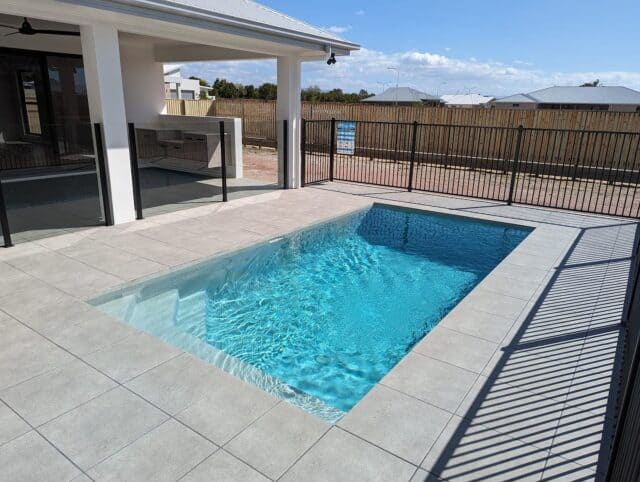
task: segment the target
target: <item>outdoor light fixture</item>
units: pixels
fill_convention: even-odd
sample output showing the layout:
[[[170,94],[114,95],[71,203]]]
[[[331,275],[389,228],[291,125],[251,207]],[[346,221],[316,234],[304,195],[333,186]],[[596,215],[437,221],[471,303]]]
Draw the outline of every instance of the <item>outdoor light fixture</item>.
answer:
[[[336,62],[335,53],[331,53],[328,60],[327,61],[327,65],[332,65],[336,64]]]

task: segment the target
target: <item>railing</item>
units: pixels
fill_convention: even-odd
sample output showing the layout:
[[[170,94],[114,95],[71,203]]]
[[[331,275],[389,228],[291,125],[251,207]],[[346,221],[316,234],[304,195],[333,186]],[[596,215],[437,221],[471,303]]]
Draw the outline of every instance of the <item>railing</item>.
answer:
[[[611,452],[611,458],[606,477],[607,482],[622,482],[632,480],[638,480],[640,473],[640,459],[638,455],[640,448],[640,238],[636,235],[635,254],[633,279],[627,295],[628,304],[623,322],[626,326],[626,339],[622,370],[621,404],[618,414],[616,431]]]
[[[355,136],[348,152],[338,152],[335,136],[343,120],[305,121],[303,146],[305,165],[305,183],[337,180],[479,198],[492,200],[623,216],[636,217],[640,214],[640,195],[636,192],[640,179],[640,134],[629,132],[501,127],[355,121]]]

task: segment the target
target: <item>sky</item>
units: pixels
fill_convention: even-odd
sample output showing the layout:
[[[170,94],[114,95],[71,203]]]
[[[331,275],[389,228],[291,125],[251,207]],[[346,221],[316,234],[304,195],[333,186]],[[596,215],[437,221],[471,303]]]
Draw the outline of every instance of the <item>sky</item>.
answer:
[[[603,85],[622,85],[640,90],[640,0],[474,0],[404,0],[384,1],[340,0],[307,1],[293,0],[262,0],[263,4],[327,30],[360,45],[362,49],[346,57],[339,57],[336,65],[328,66],[323,62],[304,62],[302,87],[315,85],[325,90],[340,88],[350,93],[363,89],[376,93],[396,84],[396,72],[387,68],[392,67],[399,70],[399,84],[437,95],[474,92],[499,97],[556,85],[575,85],[599,79]],[[184,64],[182,74],[199,76],[211,81],[219,77],[234,82],[257,85],[276,80],[275,60]]]

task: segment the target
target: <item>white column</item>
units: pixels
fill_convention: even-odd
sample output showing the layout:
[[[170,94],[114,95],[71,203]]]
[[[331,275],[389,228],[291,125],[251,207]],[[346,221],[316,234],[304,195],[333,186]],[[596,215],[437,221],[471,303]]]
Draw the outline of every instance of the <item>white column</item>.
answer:
[[[133,221],[135,217],[125,107],[118,36],[118,30],[112,25],[81,25],[80,29],[84,65],[91,122],[103,124],[105,158],[107,174],[107,181],[115,224]]]
[[[281,167],[284,161],[283,128],[282,120],[288,120],[287,147],[289,161],[288,170],[289,186],[293,188],[300,188],[300,168],[301,154],[300,150],[301,132],[301,60],[296,57],[277,57],[277,101],[276,116],[278,132],[278,146],[279,166]],[[279,169],[279,181],[282,182],[282,169]]]

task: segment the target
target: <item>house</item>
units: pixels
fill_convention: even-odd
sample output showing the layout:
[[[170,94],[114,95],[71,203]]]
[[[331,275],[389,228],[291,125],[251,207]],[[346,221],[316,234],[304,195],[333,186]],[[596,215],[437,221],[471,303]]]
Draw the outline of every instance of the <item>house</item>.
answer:
[[[616,86],[578,87],[574,86],[556,86],[534,91],[526,94],[522,93],[492,101],[490,105],[493,108],[526,109],[558,109],[604,111],[627,112],[640,112],[640,92],[626,87]]]
[[[480,94],[471,93],[469,94],[464,94],[442,95],[441,98],[446,107],[469,108],[482,108],[487,107],[487,104],[496,99],[493,97],[480,95]]]
[[[421,104],[429,106],[436,106],[441,105],[442,102],[440,98],[420,91],[409,87],[399,87],[395,88],[389,88],[380,94],[362,100],[362,102],[370,104],[387,105],[410,105]]]
[[[169,65],[164,65],[165,98],[170,99],[178,99],[193,100],[201,98],[209,98],[209,93],[212,87],[201,86],[199,80],[182,77],[181,70],[181,66]]]
[[[199,61],[277,59],[277,119],[279,127],[280,166],[287,166],[288,187],[300,186],[301,66],[303,61],[326,60],[330,55],[343,56],[360,47],[328,32],[251,1],[233,2],[222,0],[101,0],[4,0],[0,5],[0,106],[0,162],[5,170],[15,168],[58,168],[72,162],[103,159],[105,168],[97,188],[114,224],[133,221],[136,217],[127,123],[156,127],[156,132],[184,128],[202,129],[204,118],[197,124],[188,117],[164,116],[165,92],[163,65]],[[224,121],[237,142],[241,132],[239,119],[207,118],[209,123]],[[288,163],[284,163],[283,153],[288,153]]]

